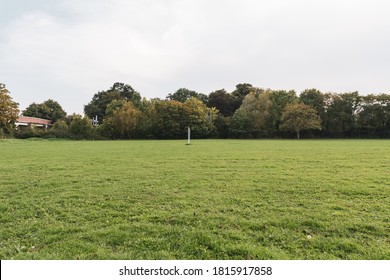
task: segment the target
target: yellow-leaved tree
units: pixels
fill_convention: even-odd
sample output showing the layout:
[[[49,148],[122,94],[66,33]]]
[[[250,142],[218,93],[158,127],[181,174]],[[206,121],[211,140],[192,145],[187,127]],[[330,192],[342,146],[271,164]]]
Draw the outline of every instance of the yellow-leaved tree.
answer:
[[[300,131],[305,130],[316,129],[321,130],[321,120],[317,114],[317,112],[312,106],[306,105],[302,103],[298,103],[294,104],[288,104],[285,108],[282,115],[281,120],[282,122],[279,128],[282,130],[296,132],[297,134],[297,139],[300,139]]]
[[[9,94],[9,92],[6,88],[5,84],[0,83],[0,129],[5,132],[10,132],[14,125],[19,115],[18,103],[14,102]]]

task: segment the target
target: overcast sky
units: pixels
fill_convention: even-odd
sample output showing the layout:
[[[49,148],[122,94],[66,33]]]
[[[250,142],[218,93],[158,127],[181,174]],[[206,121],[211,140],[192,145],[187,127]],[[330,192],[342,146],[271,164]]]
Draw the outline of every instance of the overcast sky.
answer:
[[[259,87],[288,90],[293,89],[299,93],[306,88],[316,88],[324,92],[341,92],[358,91],[362,94],[375,93],[390,93],[390,1],[385,0],[229,0],[6,0],[0,0],[0,82],[5,83],[13,98],[23,111],[31,102],[42,102],[50,98],[59,102],[68,113],[82,113],[84,107],[98,91],[108,89],[115,81],[129,84],[146,98],[162,97],[183,87],[207,94],[222,87],[231,92],[236,84],[246,82]]]

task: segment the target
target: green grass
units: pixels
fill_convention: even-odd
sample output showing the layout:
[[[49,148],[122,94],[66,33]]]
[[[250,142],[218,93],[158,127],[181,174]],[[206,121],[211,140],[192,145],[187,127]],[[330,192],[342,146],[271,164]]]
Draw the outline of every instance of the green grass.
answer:
[[[312,141],[272,140],[194,140],[191,146],[185,145],[186,141],[92,141],[0,140],[0,259],[390,259],[390,140],[324,140]]]

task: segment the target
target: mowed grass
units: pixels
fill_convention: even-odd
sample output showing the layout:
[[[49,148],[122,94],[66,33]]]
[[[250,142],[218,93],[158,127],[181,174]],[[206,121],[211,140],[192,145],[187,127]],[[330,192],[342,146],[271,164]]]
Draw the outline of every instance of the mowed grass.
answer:
[[[390,140],[194,140],[192,145],[186,146],[184,141],[51,141],[6,140],[0,142],[0,259],[390,259]]]

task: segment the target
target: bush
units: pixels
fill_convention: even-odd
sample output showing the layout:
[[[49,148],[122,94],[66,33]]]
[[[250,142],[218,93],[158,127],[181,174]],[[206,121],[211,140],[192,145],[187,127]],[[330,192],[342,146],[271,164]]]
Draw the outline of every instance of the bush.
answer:
[[[69,138],[70,136],[69,131],[69,127],[65,121],[61,120],[57,120],[54,124],[52,128],[50,130],[50,134],[55,137],[58,138]]]
[[[94,130],[90,119],[87,117],[82,118],[81,116],[75,116],[70,124],[69,129],[70,134],[71,138],[76,139],[93,139],[94,133],[95,135]]]
[[[29,125],[25,127],[19,127],[19,129],[15,131],[15,138],[24,139],[35,137],[40,137],[39,133],[33,126]]]

